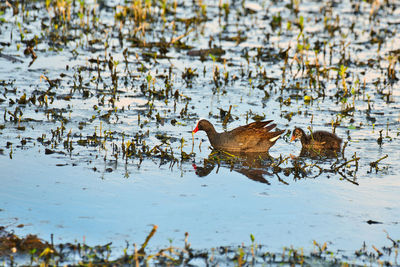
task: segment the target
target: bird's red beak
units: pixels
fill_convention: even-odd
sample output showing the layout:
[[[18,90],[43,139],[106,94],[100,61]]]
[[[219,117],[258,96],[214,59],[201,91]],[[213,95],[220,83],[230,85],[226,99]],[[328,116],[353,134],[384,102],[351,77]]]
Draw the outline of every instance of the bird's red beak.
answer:
[[[296,139],[295,135],[292,135],[290,142],[294,141]]]
[[[195,128],[192,132],[193,134],[197,132],[199,130],[198,127],[198,123]]]

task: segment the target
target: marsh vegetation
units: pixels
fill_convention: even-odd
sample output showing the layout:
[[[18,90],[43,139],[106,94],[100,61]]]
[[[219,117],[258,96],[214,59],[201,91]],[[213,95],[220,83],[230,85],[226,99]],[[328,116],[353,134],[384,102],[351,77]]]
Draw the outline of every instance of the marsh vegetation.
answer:
[[[237,245],[247,240],[251,233],[272,251],[280,251],[283,246],[309,246],[315,239],[336,250],[355,251],[365,241],[370,246],[381,247],[388,243],[384,229],[394,238],[399,237],[399,173],[400,95],[399,91],[400,19],[400,3],[396,1],[184,1],[172,0],[152,1],[55,0],[51,1],[6,1],[0,3],[0,157],[2,188],[0,192],[0,223],[22,235],[33,233],[45,238],[55,233],[57,243],[80,241],[83,235],[96,244],[112,241],[115,247],[123,249],[125,240],[140,242],[146,238],[150,224],[160,225],[159,234],[152,239],[153,245],[167,247],[169,240],[181,240],[188,231],[199,248]],[[228,130],[254,121],[273,120],[285,133],[270,150],[267,156],[244,156],[210,150],[206,135],[198,133],[193,139],[191,132],[199,118],[205,118],[221,129]],[[308,133],[319,130],[334,132],[343,139],[341,150],[332,157],[301,155],[301,144],[289,142],[294,127],[301,127]]]

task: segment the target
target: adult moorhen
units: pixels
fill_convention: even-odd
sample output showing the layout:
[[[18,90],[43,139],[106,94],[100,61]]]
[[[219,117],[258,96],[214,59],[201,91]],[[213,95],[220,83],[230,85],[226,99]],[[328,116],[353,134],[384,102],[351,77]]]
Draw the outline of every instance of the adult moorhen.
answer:
[[[270,124],[273,120],[255,122],[239,127],[227,132],[218,133],[210,122],[204,119],[198,121],[193,133],[195,133],[200,130],[205,131],[211,144],[214,149],[230,152],[239,152],[248,153],[253,152],[259,153],[268,152],[270,147],[274,145],[276,141],[285,130],[274,131],[276,132],[269,132],[276,127],[276,124]]]
[[[340,151],[342,140],[336,134],[325,131],[317,131],[313,132],[309,135],[306,135],[304,131],[300,128],[296,127],[293,131],[291,141],[298,139],[301,141],[303,150],[311,150],[319,152],[330,151]]]

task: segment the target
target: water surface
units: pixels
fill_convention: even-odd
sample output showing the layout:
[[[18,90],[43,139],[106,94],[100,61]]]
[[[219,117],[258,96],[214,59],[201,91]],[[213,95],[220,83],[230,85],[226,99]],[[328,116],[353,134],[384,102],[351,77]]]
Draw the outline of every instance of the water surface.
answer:
[[[394,240],[400,236],[399,179],[399,100],[398,27],[399,3],[381,4],[377,8],[366,2],[348,1],[341,3],[305,1],[293,8],[288,0],[280,3],[264,1],[241,4],[229,2],[229,13],[216,2],[204,3],[203,10],[194,4],[183,1],[174,6],[170,2],[165,13],[159,4],[152,4],[145,24],[120,10],[134,10],[133,3],[88,4],[83,21],[77,16],[83,7],[71,6],[71,21],[65,22],[56,6],[43,7],[44,3],[30,3],[16,16],[2,3],[1,46],[0,66],[1,95],[0,144],[1,154],[0,223],[20,234],[34,233],[47,240],[53,233],[57,242],[83,242],[94,244],[113,242],[113,246],[124,247],[126,243],[142,243],[154,224],[160,226],[150,245],[155,248],[170,244],[182,245],[186,231],[194,248],[206,248],[250,242],[250,234],[273,251],[279,251],[284,245],[312,249],[312,241],[327,242],[330,249],[356,250],[365,242],[370,247],[387,245],[386,231]],[[289,130],[269,151],[274,160],[260,168],[263,180],[250,179],[244,174],[250,168],[236,161],[233,166],[225,160],[204,176],[197,175],[192,164],[201,167],[212,152],[204,132],[196,133],[193,147],[191,132],[199,118],[207,118],[221,131],[239,126],[260,118],[273,119],[279,128]],[[337,159],[289,158],[300,153],[301,144],[288,142],[290,133],[294,126],[331,131],[334,124],[336,133],[347,143],[344,154]],[[307,174],[299,178],[293,170],[296,163],[306,168]],[[359,158],[332,172],[318,173],[320,169],[332,170],[353,158]],[[34,60],[23,52],[30,46],[38,57]],[[130,142],[136,145],[129,158],[124,153]],[[231,105],[231,119],[224,125],[224,116]],[[281,171],[273,170],[280,158],[285,159],[279,166]],[[376,166],[372,169],[370,164],[386,156]],[[221,48],[223,52],[201,49]],[[179,41],[171,41],[182,35]],[[25,93],[26,101],[20,99]]]

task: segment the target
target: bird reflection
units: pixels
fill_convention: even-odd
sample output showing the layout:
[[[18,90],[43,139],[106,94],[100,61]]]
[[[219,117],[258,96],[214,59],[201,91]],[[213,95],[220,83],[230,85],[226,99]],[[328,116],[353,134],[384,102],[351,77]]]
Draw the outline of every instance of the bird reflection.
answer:
[[[263,176],[273,176],[273,173],[268,171],[271,166],[271,156],[267,153],[230,153],[219,151],[213,151],[204,161],[204,165],[202,166],[193,165],[195,172],[199,177],[204,177],[211,173],[217,165],[217,173],[220,166],[228,168],[241,174],[254,181],[270,185],[270,182]]]

